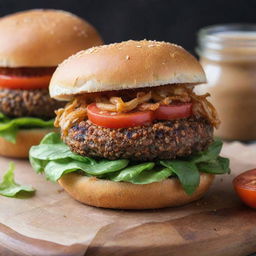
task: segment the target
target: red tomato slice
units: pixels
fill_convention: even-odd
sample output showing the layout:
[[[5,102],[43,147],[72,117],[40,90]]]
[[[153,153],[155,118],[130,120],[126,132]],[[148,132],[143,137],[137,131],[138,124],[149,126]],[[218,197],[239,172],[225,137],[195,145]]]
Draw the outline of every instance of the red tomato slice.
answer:
[[[161,105],[154,113],[155,119],[160,120],[171,120],[185,118],[190,117],[192,114],[192,103],[182,103],[184,104],[166,105]]]
[[[253,208],[256,208],[256,169],[252,169],[243,173],[236,177],[233,181],[233,185],[236,192],[243,202],[249,206]]]
[[[120,113],[114,114],[110,112],[104,111],[102,111],[98,108],[97,107],[95,103],[88,105],[87,109],[88,119],[93,123],[100,126],[110,128],[124,128],[137,126],[141,126],[147,123],[151,123],[153,120],[153,112],[151,111],[132,112],[128,113]]]
[[[32,77],[12,76],[4,75],[0,75],[0,88],[15,89],[25,89],[23,90],[30,89],[35,89],[48,88],[51,77],[51,75],[37,76]]]

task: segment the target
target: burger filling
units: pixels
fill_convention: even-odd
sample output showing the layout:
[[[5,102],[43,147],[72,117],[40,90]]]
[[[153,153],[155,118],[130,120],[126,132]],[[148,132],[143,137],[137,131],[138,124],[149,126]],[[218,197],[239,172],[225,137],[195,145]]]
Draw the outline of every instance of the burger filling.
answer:
[[[55,110],[63,106],[63,103],[58,102],[50,98],[48,90],[48,87],[51,76],[55,69],[56,68],[0,68],[0,136],[11,142],[15,143],[17,133],[19,129],[44,128],[48,128],[53,127],[54,110]]]
[[[229,172],[229,160],[219,156],[222,145],[222,141],[213,139],[213,127],[218,127],[220,123],[215,109],[207,99],[210,94],[196,95],[193,91],[193,87],[188,85],[168,85],[159,87],[131,90],[125,90],[79,95],[64,108],[58,109],[55,127],[61,127],[61,136],[56,133],[47,134],[39,146],[32,147],[30,154],[30,161],[35,170],[39,172],[45,171],[49,180],[56,181],[65,173],[74,172],[84,175],[121,182],[130,182],[136,184],[145,184],[156,182],[175,177],[179,179],[184,189],[189,194],[193,194],[200,182],[200,171],[215,174],[221,174]]]
[[[197,118],[202,117],[206,118],[213,127],[218,128],[220,122],[215,109],[211,103],[206,99],[210,94],[200,95],[196,95],[193,91],[193,87],[189,87],[184,85],[180,85],[163,86],[150,89],[132,90],[115,91],[82,95],[77,97],[69,104],[65,108],[57,110],[57,117],[54,126],[61,127],[64,134],[67,134],[69,128],[76,122],[83,120],[88,116],[88,119],[97,125],[109,128],[121,128],[139,126],[149,123],[151,123],[155,120],[174,120],[193,116]],[[91,101],[95,98],[95,102]]]
[[[9,89],[0,89],[0,111],[5,115],[13,119],[17,117],[36,117],[45,120],[54,119],[55,115],[54,111],[58,108],[63,107],[63,103],[50,98],[49,94],[48,89],[35,89],[31,90]]]

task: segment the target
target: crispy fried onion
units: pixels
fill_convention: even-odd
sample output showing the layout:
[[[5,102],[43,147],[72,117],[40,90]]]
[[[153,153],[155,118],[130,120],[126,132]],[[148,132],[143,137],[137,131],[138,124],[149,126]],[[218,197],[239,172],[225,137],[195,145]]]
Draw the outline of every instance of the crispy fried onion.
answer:
[[[66,135],[69,128],[76,122],[78,122],[84,119],[87,115],[87,105],[85,101],[83,101],[79,98],[75,98],[72,102],[67,104],[65,108],[61,108],[56,111],[55,110],[56,116],[54,124],[55,127],[61,127],[63,132],[65,136]]]
[[[96,104],[98,108],[104,111],[119,112],[117,113],[125,112],[129,112],[135,109],[141,104],[147,102],[152,98],[151,91],[147,92],[149,93],[139,92],[138,91],[136,98],[126,102],[123,101],[121,97],[110,97],[110,99],[109,100],[104,98],[97,98],[96,100]]]
[[[104,97],[98,97],[96,100],[97,107],[103,111],[118,112],[118,113],[125,112],[129,112],[136,109],[141,110],[155,110],[161,105],[168,105],[173,101],[186,102],[190,102],[191,100],[187,91],[185,87],[181,86],[175,86],[177,87],[171,86],[173,87],[168,87],[153,89],[147,92],[137,92],[136,97],[129,101],[125,102],[123,100],[121,97],[112,97],[108,98]]]
[[[211,94],[207,93],[203,95],[197,95],[194,93],[192,93],[191,96],[193,104],[193,114],[197,117],[203,116],[207,118],[215,128],[218,128],[220,124],[220,120],[219,120],[217,112],[215,108],[207,99],[210,95]]]
[[[211,94],[197,95],[193,92],[193,89],[185,85],[178,85],[176,86],[166,86],[154,88],[137,92],[131,91],[129,100],[127,97],[128,92],[127,90],[123,96],[121,91],[117,92],[116,96],[106,94],[98,95],[89,99],[83,96],[79,96],[77,97],[63,109],[63,108],[56,111],[57,116],[55,122],[55,127],[61,127],[64,132],[65,133],[71,125],[82,120],[87,116],[87,112],[86,108],[89,103],[95,102],[98,108],[103,111],[122,113],[133,111],[147,111],[149,110],[154,111],[161,105],[168,105],[172,103],[179,102],[187,103],[192,101],[193,105],[193,113],[197,118],[202,116],[208,119],[214,127],[218,127],[220,123],[217,113],[214,107],[206,98]]]

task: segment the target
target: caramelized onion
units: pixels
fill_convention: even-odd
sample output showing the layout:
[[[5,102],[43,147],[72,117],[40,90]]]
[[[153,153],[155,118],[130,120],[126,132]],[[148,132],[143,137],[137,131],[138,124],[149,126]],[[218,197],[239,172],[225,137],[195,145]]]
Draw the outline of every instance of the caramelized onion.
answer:
[[[84,119],[87,115],[87,105],[85,102],[81,102],[79,99],[75,99],[74,101],[68,104],[67,105],[65,108],[62,108],[58,110],[55,112],[56,114],[57,115],[54,123],[55,127],[61,127],[62,131],[63,131],[64,135],[66,135],[68,130],[72,125],[73,124],[78,121],[78,122]]]
[[[123,112],[127,112],[131,111],[135,109],[141,104],[147,102],[151,99],[151,91],[147,93],[143,92],[138,92],[136,98],[126,102],[123,101],[121,97],[110,97],[109,102],[110,103],[102,103],[98,102],[96,103],[97,107],[103,111],[117,112],[119,113]]]
[[[219,120],[217,112],[213,105],[209,102],[206,98],[210,96],[210,94],[209,93],[202,95],[197,95],[193,93],[191,96],[192,97],[193,105],[193,114],[198,117],[203,116],[207,118],[215,128],[218,128],[220,124],[220,120]]]
[[[89,103],[97,102],[95,103],[100,110],[105,111],[123,113],[133,111],[155,111],[161,105],[168,105],[176,101],[185,103],[192,102],[193,104],[193,113],[197,118],[202,116],[208,119],[213,126],[217,128],[220,123],[216,110],[212,104],[206,99],[211,94],[197,95],[193,92],[193,88],[191,88],[186,85],[173,85],[169,86],[158,87],[147,89],[142,89],[142,91],[136,92],[127,90],[123,91],[119,91],[114,93],[100,94],[95,95],[95,97],[79,96],[77,97],[65,107],[56,111],[57,116],[55,122],[55,127],[61,127],[65,134],[68,130],[75,122],[80,121],[87,117],[87,112],[86,108]],[[124,101],[125,98],[128,101]]]

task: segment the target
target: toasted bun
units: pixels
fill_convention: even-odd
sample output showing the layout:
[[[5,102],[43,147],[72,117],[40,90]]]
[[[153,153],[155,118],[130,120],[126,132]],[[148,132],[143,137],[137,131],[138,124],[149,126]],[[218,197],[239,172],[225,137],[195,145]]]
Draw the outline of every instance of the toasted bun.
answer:
[[[144,40],[142,41],[129,41],[96,47],[78,53],[70,57],[59,66],[54,74],[50,84],[50,93],[51,97],[62,100],[69,100],[73,94],[85,93],[147,87],[153,87],[168,84],[186,83],[195,84],[205,82],[206,78],[203,70],[200,64],[194,57],[181,47],[170,43]]]
[[[130,209],[151,209],[160,208],[183,205],[201,198],[206,192],[212,183],[215,175],[201,173],[200,184],[196,191],[190,196],[185,193],[179,181],[175,178],[169,179],[159,182],[143,185],[121,182],[116,182],[87,177],[74,173],[66,174],[59,180],[59,183],[72,197],[81,202],[93,206],[107,208]]]
[[[59,10],[30,10],[6,16],[0,19],[0,67],[35,67],[56,66],[66,58],[71,55],[83,49],[85,49],[102,44],[102,40],[96,30],[88,23],[82,19],[70,13]]]
[[[53,131],[55,129],[41,129],[37,128],[39,129],[28,129],[20,130],[18,131],[15,144],[8,141],[1,137],[0,138],[0,155],[8,157],[22,158],[26,158],[28,157],[30,148],[34,145],[38,145],[44,136],[48,133]]]

